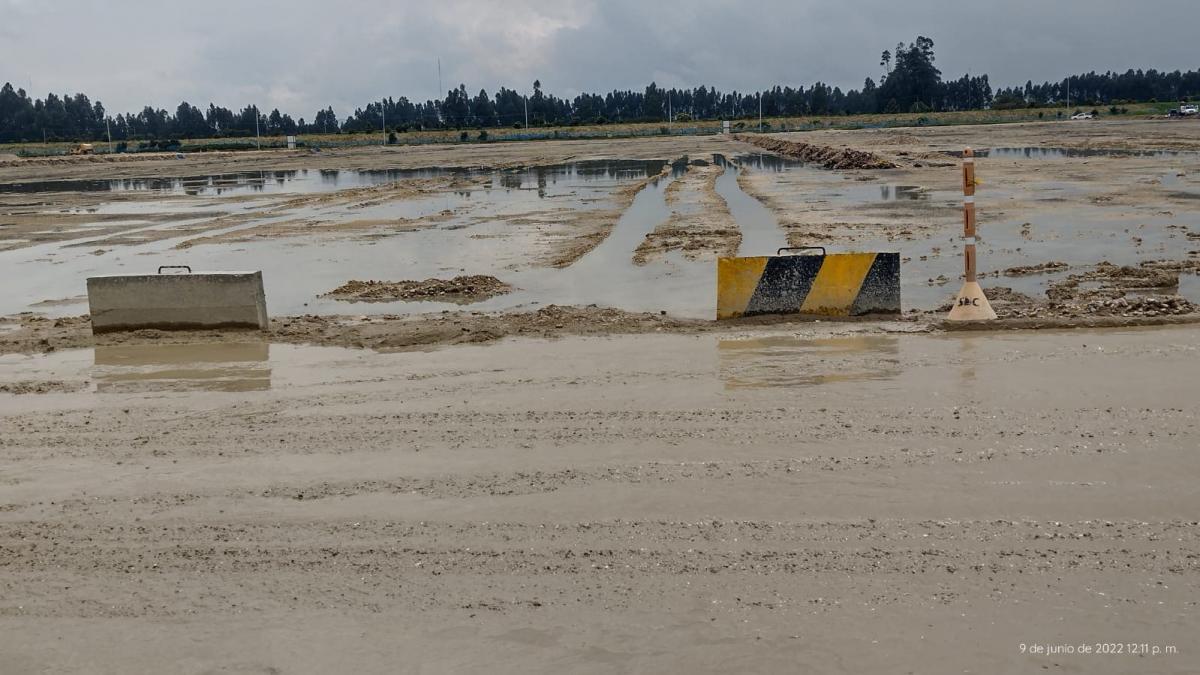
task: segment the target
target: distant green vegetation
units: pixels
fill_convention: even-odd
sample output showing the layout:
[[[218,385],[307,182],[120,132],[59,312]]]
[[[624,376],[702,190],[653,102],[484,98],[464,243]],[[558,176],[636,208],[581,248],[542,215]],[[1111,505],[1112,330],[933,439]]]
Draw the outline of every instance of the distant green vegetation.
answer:
[[[452,129],[397,132],[310,134],[299,137],[298,147],[314,150],[339,147],[444,143],[471,143],[555,139],[619,138],[650,136],[673,135],[710,135],[721,133],[721,121],[702,121],[669,125],[649,122],[522,129],[480,129],[463,138],[465,132]],[[919,113],[842,115],[763,118],[763,131],[769,133],[935,126],[991,124],[1065,120],[1081,108],[1026,108],[1014,110],[986,110]],[[114,141],[113,152],[167,151],[188,153],[197,152],[274,150],[286,148],[286,138],[282,136],[264,136],[259,139],[249,138],[216,139],[208,138],[168,140],[161,143],[137,141],[130,142]],[[74,144],[69,142],[12,144],[1,146],[4,152],[32,156],[65,154]],[[1115,116],[1119,119],[1143,117],[1160,114],[1170,107],[1159,104],[1132,104],[1120,107],[1126,111]],[[736,133],[757,132],[758,119],[737,120],[732,126]],[[109,152],[108,144],[102,141],[94,146],[97,153]],[[1109,110],[1098,110],[1100,118],[1110,116]]]
[[[141,112],[111,115],[102,104],[81,93],[36,99],[6,83],[0,90],[0,142],[101,141],[127,141],[130,151],[138,148],[137,142],[177,139],[252,139],[257,136],[308,135],[396,133],[398,143],[412,143],[411,135],[450,130],[463,141],[462,130],[495,129],[487,138],[502,139],[506,128],[532,134],[555,128],[623,127],[631,123],[690,125],[702,128],[721,119],[790,119],[912,114],[926,116],[973,110],[1016,111],[1067,105],[1086,108],[1130,108],[1133,101],[1153,102],[1164,112],[1180,100],[1200,96],[1200,70],[1164,72],[1155,70],[1080,74],[1059,81],[993,90],[987,74],[944,80],[935,63],[933,40],[919,36],[915,42],[881,53],[881,81],[866,77],[861,88],[845,91],[818,81],[810,87],[774,87],[758,92],[721,91],[704,86],[688,89],[664,89],[652,83],[640,91],[616,90],[603,95],[583,93],[570,100],[547,94],[535,80],[528,95],[502,86],[493,97],[482,89],[472,97],[464,84],[452,89],[442,99],[420,103],[401,97],[372,102],[340,120],[331,107],[317,111],[312,123],[275,110],[265,114],[252,104],[235,111],[210,103],[206,111],[182,101],[173,113],[146,105]]]

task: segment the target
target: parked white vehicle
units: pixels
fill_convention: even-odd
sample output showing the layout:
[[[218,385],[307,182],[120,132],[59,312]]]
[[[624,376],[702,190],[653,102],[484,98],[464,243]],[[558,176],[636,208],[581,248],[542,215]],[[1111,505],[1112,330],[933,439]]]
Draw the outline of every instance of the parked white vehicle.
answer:
[[[1195,115],[1200,114],[1200,108],[1196,105],[1181,105],[1178,112],[1182,115]]]
[[[1095,117],[1090,113],[1085,112],[1081,112],[1071,116],[1070,120],[1089,120]]]

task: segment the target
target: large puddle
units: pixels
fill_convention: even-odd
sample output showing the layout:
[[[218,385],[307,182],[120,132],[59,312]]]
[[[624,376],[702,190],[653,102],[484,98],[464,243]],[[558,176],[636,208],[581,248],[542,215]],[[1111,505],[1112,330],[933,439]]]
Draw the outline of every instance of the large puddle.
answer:
[[[101,394],[165,394],[185,392],[254,393],[300,386],[356,383],[379,380],[377,367],[394,368],[415,357],[410,354],[382,354],[361,350],[248,341],[224,343],[107,345],[34,356],[0,355],[0,384],[54,380],[66,383],[65,391]],[[733,339],[702,338],[689,346],[699,359],[712,361],[713,375],[726,389],[796,387],[879,379],[891,379],[900,373],[898,337],[882,336],[807,339],[789,336]],[[716,343],[715,361],[710,347]]]
[[[410,355],[384,355],[362,350],[249,341],[223,343],[106,345],[35,356],[0,355],[0,383],[54,380],[86,383],[79,389],[66,390],[108,394],[154,394],[178,392],[257,392],[294,386],[359,382],[376,379],[372,363],[394,362],[414,358]],[[900,371],[900,338],[893,336],[810,338],[782,336],[724,339],[705,337],[692,347],[700,358],[712,359],[711,343],[716,345],[713,373],[726,389],[798,387],[857,381],[893,379]]]
[[[720,154],[716,158],[718,164],[725,167],[724,173],[718,178],[715,188],[717,193],[726,203],[742,234],[742,239],[738,253],[739,256],[752,256],[775,255],[778,249],[788,246],[786,235],[773,214],[761,202],[745,193],[738,184],[742,164],[779,171],[787,169],[786,165],[776,163],[765,165],[761,155],[742,156],[729,163]]]
[[[418,279],[489,273],[519,289],[470,307],[483,311],[536,308],[547,304],[600,305],[708,319],[714,311],[715,266],[712,261],[689,261],[676,252],[644,266],[634,265],[631,257],[646,235],[670,217],[665,190],[686,168],[681,163],[640,191],[601,244],[563,270],[530,264],[564,214],[606,209],[614,190],[661,173],[667,162],[614,159],[502,170],[436,168],[386,171],[294,171],[163,179],[7,184],[0,191],[153,191],[155,196],[142,200],[104,202],[85,211],[114,219],[75,225],[82,233],[97,225],[129,224],[118,245],[104,243],[106,236],[89,236],[0,252],[5,293],[0,294],[0,316],[31,310],[57,316],[86,313],[86,303],[80,300],[87,276],[145,272],[161,265],[189,265],[195,269],[263,270],[271,315],[421,313],[462,308],[432,301],[349,305],[319,296],[351,279]],[[1049,261],[1064,261],[1077,270],[1102,260],[1135,265],[1141,260],[1183,257],[1193,245],[1177,224],[1194,222],[1195,213],[1153,208],[1131,213],[1098,203],[1077,183],[1058,178],[1031,185],[1022,195],[995,185],[980,196],[980,269],[985,272]],[[739,255],[768,255],[788,244],[774,212],[740,189],[740,172],[820,172],[807,200],[826,207],[906,209],[916,221],[927,209],[959,208],[961,195],[902,184],[827,179],[831,174],[768,153],[713,158],[724,169],[715,186],[743,233]],[[912,239],[865,239],[838,250],[901,250],[904,308],[936,308],[957,290],[960,254],[955,230],[940,236]],[[461,188],[441,189],[402,200],[345,204],[322,198],[280,211],[270,211],[271,193],[322,193],[389,182],[449,176],[469,177]],[[250,216],[202,236],[247,234],[214,244],[177,249],[176,245],[199,235],[185,230],[220,214]],[[991,212],[1031,191],[1046,201],[1072,201],[1072,207],[994,217]],[[984,286],[1003,285],[1037,297],[1061,274],[984,278]],[[1120,152],[1056,148],[993,148],[984,156],[1069,157]],[[302,229],[307,223],[336,224],[357,222],[419,223],[416,227],[368,229],[343,237],[315,227],[311,236]],[[1191,181],[1158,167],[1151,179],[1171,195],[1188,189]],[[1183,274],[1180,293],[1200,301],[1200,280]],[[274,226],[300,227],[284,236],[254,234]],[[1179,156],[1169,151],[1121,151],[1126,156]],[[231,200],[219,198],[244,193],[262,198]],[[178,212],[169,223],[151,216]]]
[[[249,340],[242,342],[179,344],[116,344],[32,356],[12,354],[0,356],[0,382],[46,381],[52,380],[83,383],[82,390],[97,393],[158,393],[204,391],[228,393],[262,391],[288,386],[319,384],[331,379],[344,381],[348,378],[329,375],[341,368],[354,368],[373,355],[369,352],[342,348],[279,344]]]
[[[792,387],[845,382],[894,379],[901,371],[899,338],[894,336],[864,336],[818,339],[802,339],[791,336],[773,336],[769,337],[718,340],[718,365],[722,381],[729,389]]]
[[[104,255],[92,255],[103,239],[87,238],[0,252],[0,263],[17,272],[10,281],[11,292],[0,297],[0,315],[17,313],[40,301],[80,297],[85,278],[101,274],[141,273],[161,265],[188,265],[195,269],[263,270],[269,310],[272,315],[429,312],[460,307],[432,302],[400,302],[350,306],[319,296],[349,279],[418,279],[470,273],[495,275],[519,290],[472,306],[479,310],[526,309],[552,303],[609,305],[635,311],[663,311],[682,316],[709,317],[712,313],[715,267],[711,261],[690,261],[675,253],[646,266],[633,265],[632,255],[648,233],[671,217],[664,197],[667,186],[686,171],[686,163],[676,162],[664,177],[651,181],[622,213],[607,238],[575,263],[563,269],[529,266],[523,246],[545,244],[535,239],[514,238],[512,221],[541,217],[552,223],[557,210],[583,211],[602,208],[612,189],[661,173],[667,162],[617,160],[477,173],[472,186],[399,201],[360,205],[303,206],[203,234],[207,236],[232,235],[305,219],[331,221],[417,219],[461,211],[470,217],[451,216],[438,226],[367,237],[250,236],[217,245],[197,245],[180,251],[174,247],[195,234],[137,243],[137,236],[164,227],[153,223],[121,234],[133,245],[104,246]],[[770,156],[748,155],[728,163],[717,187],[746,234],[741,251],[765,255],[786,244],[784,234],[768,210],[741,191],[736,179],[743,163],[765,171],[786,171],[795,163]],[[36,309],[56,315],[79,314],[87,309],[79,300]],[[400,178],[392,172],[351,172],[353,182]],[[200,222],[198,218],[178,221],[175,225]],[[303,181],[303,171],[290,180]]]
[[[643,178],[660,172],[665,164],[664,160],[597,160],[556,165],[528,167],[508,170],[433,167],[429,168],[381,170],[295,170],[250,172],[182,177],[118,179],[114,180],[76,180],[0,183],[0,193],[125,192],[152,192],[164,195],[208,196],[229,196],[247,194],[316,194],[385,184],[403,180],[428,179],[457,175],[468,177],[488,176],[499,186],[516,189],[542,189],[560,182],[618,181]]]

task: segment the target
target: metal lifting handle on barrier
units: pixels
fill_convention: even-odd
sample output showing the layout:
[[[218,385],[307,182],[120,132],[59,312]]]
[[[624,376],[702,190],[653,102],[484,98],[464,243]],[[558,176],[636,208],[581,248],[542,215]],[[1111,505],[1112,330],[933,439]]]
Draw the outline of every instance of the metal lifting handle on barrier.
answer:
[[[164,265],[158,267],[158,274],[162,274],[164,269],[186,269],[187,273],[192,273],[192,268],[188,265]]]
[[[820,255],[824,256],[827,255],[826,248],[822,246],[800,246],[796,247],[782,247],[777,249],[777,255],[781,254],[785,251],[795,251],[818,250],[820,251]]]

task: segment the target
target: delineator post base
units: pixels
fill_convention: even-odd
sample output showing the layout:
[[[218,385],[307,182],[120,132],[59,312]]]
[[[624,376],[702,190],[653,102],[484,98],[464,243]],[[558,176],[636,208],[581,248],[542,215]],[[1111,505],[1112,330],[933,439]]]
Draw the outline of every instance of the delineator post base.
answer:
[[[948,316],[949,321],[966,321],[995,320],[997,317],[978,282],[965,282],[958,295]]]

